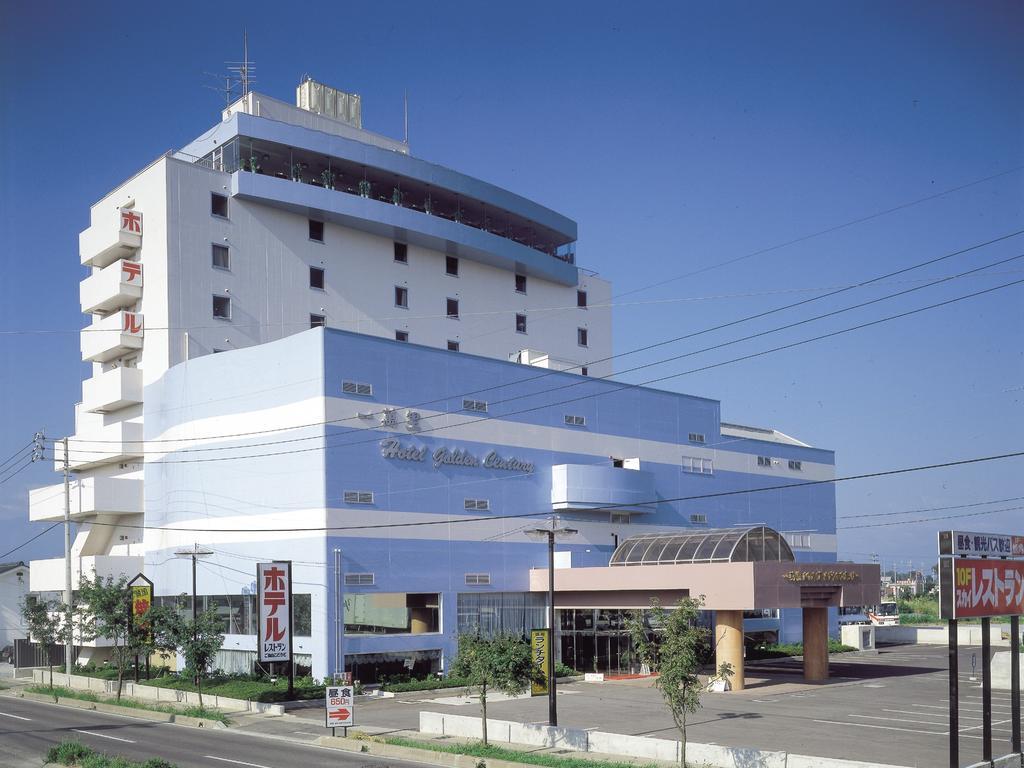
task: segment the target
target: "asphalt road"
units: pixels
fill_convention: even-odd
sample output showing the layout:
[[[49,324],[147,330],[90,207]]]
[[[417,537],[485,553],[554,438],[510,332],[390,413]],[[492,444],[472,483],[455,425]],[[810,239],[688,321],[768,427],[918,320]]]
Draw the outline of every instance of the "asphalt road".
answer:
[[[152,722],[24,700],[9,696],[0,696],[0,764],[8,768],[38,768],[42,766],[49,746],[72,738],[105,753],[141,760],[160,756],[184,768],[287,768],[298,766],[313,768],[387,768],[391,766],[423,767],[417,764],[378,758],[219,729],[209,730]]]

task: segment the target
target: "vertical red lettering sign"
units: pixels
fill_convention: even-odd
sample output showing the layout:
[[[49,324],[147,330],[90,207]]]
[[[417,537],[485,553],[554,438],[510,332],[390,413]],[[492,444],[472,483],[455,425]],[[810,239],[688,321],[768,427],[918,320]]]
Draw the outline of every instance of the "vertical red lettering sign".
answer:
[[[261,663],[290,661],[292,654],[292,582],[290,561],[276,561],[269,563],[257,563],[258,641],[258,659]]]
[[[123,283],[133,283],[140,284],[142,277],[142,266],[140,262],[121,261],[121,270],[122,274],[121,278]]]
[[[131,209],[120,208],[120,230],[125,233],[139,235],[141,236],[143,232],[142,218],[142,214]]]

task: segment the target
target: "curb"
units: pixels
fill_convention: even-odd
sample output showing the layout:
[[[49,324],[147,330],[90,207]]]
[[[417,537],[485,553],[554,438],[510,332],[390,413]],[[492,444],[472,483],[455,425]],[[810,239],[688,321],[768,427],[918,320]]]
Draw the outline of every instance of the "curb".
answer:
[[[523,763],[490,758],[482,758],[466,755],[436,751],[340,737],[322,736],[315,742],[320,746],[360,754],[367,754],[375,756],[406,760],[451,768],[477,768],[478,764],[485,761],[487,768],[523,768]]]
[[[70,698],[59,698],[55,701],[53,696],[29,692],[21,692],[13,695],[41,703],[119,715],[157,722],[172,723],[188,727],[193,727],[215,729],[228,729],[227,725],[219,721],[193,717],[180,714],[123,706],[106,702],[95,702]]]

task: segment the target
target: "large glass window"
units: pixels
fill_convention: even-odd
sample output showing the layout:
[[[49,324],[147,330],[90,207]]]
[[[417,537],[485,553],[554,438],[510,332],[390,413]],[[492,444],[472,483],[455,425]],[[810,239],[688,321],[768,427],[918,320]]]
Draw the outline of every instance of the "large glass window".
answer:
[[[256,635],[257,614],[255,608],[255,595],[200,595],[197,599],[197,611],[215,610],[222,621],[221,631],[226,634]],[[294,635],[300,637],[308,637],[312,636],[311,611],[311,595],[307,593],[293,594]],[[191,609],[190,596],[158,596],[155,600],[157,605],[172,607],[177,606],[181,613],[190,615]]]
[[[346,595],[344,599],[344,621],[346,634],[413,634],[434,633],[440,631],[440,595],[436,593],[355,593]]]
[[[485,636],[491,636],[501,633],[507,633],[526,636],[530,630],[546,626],[546,593],[499,592],[487,593],[460,593],[457,598],[458,633],[479,633]]]

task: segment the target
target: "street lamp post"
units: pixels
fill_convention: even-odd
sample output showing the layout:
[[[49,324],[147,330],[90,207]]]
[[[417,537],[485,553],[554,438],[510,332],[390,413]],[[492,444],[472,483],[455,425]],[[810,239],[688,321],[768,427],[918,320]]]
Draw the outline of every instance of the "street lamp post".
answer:
[[[193,642],[195,642],[197,635],[197,560],[198,556],[209,555],[214,554],[213,550],[202,548],[196,543],[189,549],[176,550],[174,554],[177,556],[182,556],[191,557],[192,573],[191,608],[193,628]],[[195,677],[194,684],[198,682],[198,670],[194,670]]]
[[[554,562],[554,545],[556,536],[572,536],[579,532],[575,529],[566,527],[556,528],[554,519],[551,528],[539,528],[526,531],[528,535],[534,536],[542,539],[546,538],[548,545],[548,607],[549,611],[548,620],[549,625],[547,654],[548,662],[548,682],[549,726],[557,726],[556,678],[555,667],[554,641],[556,628],[555,621]]]

